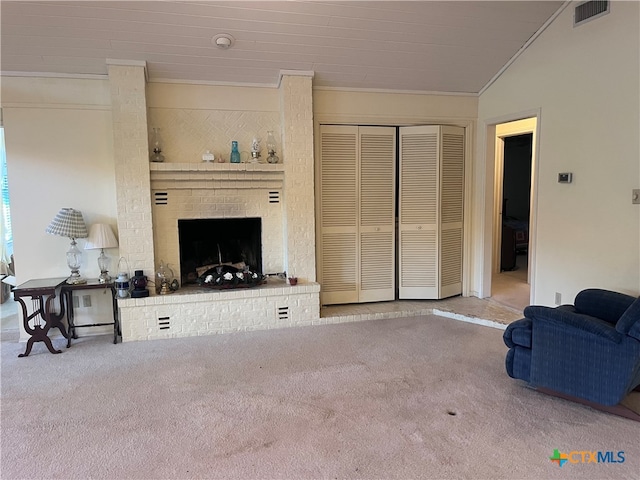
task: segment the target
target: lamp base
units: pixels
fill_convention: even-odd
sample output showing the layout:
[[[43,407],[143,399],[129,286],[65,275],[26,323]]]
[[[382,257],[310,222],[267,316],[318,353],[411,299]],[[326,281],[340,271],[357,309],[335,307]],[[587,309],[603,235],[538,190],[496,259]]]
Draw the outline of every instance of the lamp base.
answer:
[[[99,277],[98,278],[99,283],[102,284],[107,284],[112,283],[112,278],[108,273],[108,271],[102,271]]]
[[[77,285],[78,284],[83,284],[87,283],[87,279],[83,278],[78,274],[72,274],[66,281],[67,284]]]

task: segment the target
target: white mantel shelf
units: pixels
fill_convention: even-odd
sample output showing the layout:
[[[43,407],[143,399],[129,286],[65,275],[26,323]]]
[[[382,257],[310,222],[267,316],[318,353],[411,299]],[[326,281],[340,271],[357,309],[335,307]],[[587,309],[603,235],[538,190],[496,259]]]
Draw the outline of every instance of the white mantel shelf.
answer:
[[[221,163],[209,162],[195,163],[150,163],[150,172],[152,189],[191,188],[215,188],[219,189],[230,188],[236,189],[251,188],[281,189],[284,181],[284,164],[244,163]]]
[[[284,165],[279,163],[278,164],[258,163],[234,163],[202,162],[196,163],[194,162],[186,163],[166,162],[158,163],[150,162],[150,172],[284,172]]]

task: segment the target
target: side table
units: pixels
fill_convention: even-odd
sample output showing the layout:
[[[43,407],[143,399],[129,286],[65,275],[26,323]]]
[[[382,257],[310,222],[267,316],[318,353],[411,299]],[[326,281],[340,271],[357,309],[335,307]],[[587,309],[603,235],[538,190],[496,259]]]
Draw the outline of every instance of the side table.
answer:
[[[86,283],[82,284],[65,284],[61,286],[62,293],[66,299],[67,309],[67,316],[69,331],[69,335],[67,338],[67,347],[71,346],[71,338],[78,339],[76,329],[78,328],[113,325],[114,329],[114,338],[113,343],[117,344],[118,335],[121,335],[117,305],[115,283],[100,283],[98,279],[88,279]],[[75,325],[74,320],[74,311],[72,295],[74,291],[85,290],[96,290],[101,289],[111,294],[113,313],[113,322]]]
[[[61,278],[30,280],[16,287],[13,291],[15,300],[21,304],[24,330],[31,336],[28,340],[25,352],[17,356],[24,357],[29,355],[35,342],[43,341],[50,352],[56,354],[62,352],[53,347],[51,340],[48,336],[48,331],[53,327],[58,328],[63,336],[69,341],[70,336],[61,320],[65,315],[65,303],[61,297],[59,314],[53,311],[54,300],[58,294],[62,295],[61,290],[66,278]],[[31,297],[35,310],[29,315],[23,297]],[[33,319],[33,326],[29,323]]]

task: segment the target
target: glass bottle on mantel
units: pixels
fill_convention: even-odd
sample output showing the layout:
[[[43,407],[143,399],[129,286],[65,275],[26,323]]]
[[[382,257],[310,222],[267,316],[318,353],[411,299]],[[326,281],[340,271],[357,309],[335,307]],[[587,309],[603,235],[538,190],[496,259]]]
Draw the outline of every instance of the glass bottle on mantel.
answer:
[[[164,162],[165,158],[162,153],[162,149],[160,143],[160,128],[153,128],[154,135],[153,136],[153,149],[149,159],[153,162]]]
[[[232,147],[230,155],[230,163],[241,163],[241,159],[239,150],[238,149],[238,142],[236,141],[232,141]]]
[[[276,143],[275,138],[272,131],[267,131],[267,149],[268,153],[267,162],[270,163],[279,163],[279,158],[276,154]]]

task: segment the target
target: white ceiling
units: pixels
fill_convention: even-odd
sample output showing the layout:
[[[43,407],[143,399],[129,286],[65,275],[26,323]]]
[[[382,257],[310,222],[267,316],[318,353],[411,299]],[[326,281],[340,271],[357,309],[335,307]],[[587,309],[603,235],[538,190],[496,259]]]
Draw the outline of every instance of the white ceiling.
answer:
[[[278,84],[280,70],[314,71],[314,86],[441,92],[478,93],[527,41],[563,5],[563,1],[309,1],[235,1],[231,2],[153,1],[15,1],[1,0],[1,74],[16,72],[85,75],[107,75],[106,59],[147,61],[149,81],[177,81],[211,83],[235,83],[272,86]],[[235,45],[226,51],[212,45],[212,38],[219,33],[230,33],[235,39]]]

